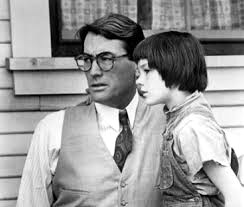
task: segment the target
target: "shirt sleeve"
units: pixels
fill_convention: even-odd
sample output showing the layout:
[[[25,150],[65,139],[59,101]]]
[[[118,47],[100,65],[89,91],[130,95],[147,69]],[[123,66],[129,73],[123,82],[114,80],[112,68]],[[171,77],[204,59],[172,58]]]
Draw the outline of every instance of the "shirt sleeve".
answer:
[[[208,161],[213,161],[221,165],[226,166],[230,166],[230,148],[225,137],[224,131],[212,120],[206,118],[199,115],[193,115],[189,121],[178,131],[177,142],[179,149],[180,154],[183,156],[186,161],[189,168],[190,173],[193,177],[203,166],[203,162],[204,163]]]
[[[61,140],[61,127],[63,120],[58,120],[62,114],[58,112],[56,112],[42,119],[37,126],[33,135],[31,144],[28,153],[22,175],[17,203],[17,207],[50,207],[53,199],[52,194],[52,188],[51,184],[52,176],[52,168],[56,168],[57,159],[57,155],[60,148]],[[55,136],[52,135],[56,132]]]

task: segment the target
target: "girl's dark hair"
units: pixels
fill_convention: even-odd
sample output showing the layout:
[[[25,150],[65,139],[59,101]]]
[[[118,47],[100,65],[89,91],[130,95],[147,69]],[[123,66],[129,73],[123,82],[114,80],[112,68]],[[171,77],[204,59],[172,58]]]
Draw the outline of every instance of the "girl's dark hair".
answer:
[[[205,59],[204,55],[204,51],[200,43],[192,34],[185,32],[170,31],[153,35],[140,42],[134,51],[133,58],[137,62],[141,59],[147,59],[149,67],[157,70],[165,82],[166,87],[170,87],[174,86],[179,87],[179,90],[184,91],[193,92],[197,90],[200,91],[204,91],[207,86],[207,71]]]
[[[101,35],[108,39],[116,39],[124,41],[125,45],[125,48],[130,58],[132,59],[132,55],[135,48],[138,43],[144,39],[144,36],[143,31],[140,25],[136,23],[129,18],[120,14],[111,13],[96,20],[92,23],[91,24],[87,24],[81,28],[80,29],[77,33],[80,39],[82,47],[81,49],[83,53],[84,47],[84,41],[89,31],[96,34]]]

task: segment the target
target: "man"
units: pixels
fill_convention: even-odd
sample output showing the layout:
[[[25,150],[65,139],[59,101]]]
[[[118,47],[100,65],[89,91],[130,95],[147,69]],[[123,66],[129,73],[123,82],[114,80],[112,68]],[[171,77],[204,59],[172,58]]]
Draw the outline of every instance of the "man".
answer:
[[[158,187],[158,178],[161,136],[164,120],[160,111],[163,106],[150,107],[146,105],[136,91],[136,65],[132,60],[132,54],[135,47],[144,37],[141,27],[127,17],[117,14],[111,14],[96,20],[93,24],[86,25],[79,30],[79,34],[81,42],[81,54],[75,58],[79,69],[85,72],[88,83],[90,96],[93,101],[88,103],[50,114],[39,123],[35,131],[32,143],[27,157],[20,188],[17,206],[21,207],[72,206],[87,206],[110,207],[124,206],[139,207],[158,207],[160,194]]]

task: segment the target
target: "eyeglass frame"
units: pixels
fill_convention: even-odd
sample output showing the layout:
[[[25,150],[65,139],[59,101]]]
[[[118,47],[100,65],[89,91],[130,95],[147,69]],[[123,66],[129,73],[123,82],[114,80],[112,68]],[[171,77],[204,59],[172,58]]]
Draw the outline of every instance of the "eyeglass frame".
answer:
[[[83,53],[75,57],[74,58],[78,67],[81,71],[86,72],[90,71],[92,67],[93,62],[95,59],[98,66],[101,70],[106,72],[112,70],[114,66],[114,62],[118,59],[124,57],[128,57],[128,53],[118,56],[117,56],[114,54],[110,52],[102,52],[100,53],[95,56],[85,53]],[[111,59],[112,63],[111,61],[111,67],[109,69],[105,69],[102,67],[101,66],[98,58],[102,56],[100,55],[107,55],[105,54],[109,55],[108,54],[112,56]],[[87,69],[86,70],[84,66],[79,65],[78,61],[79,59],[79,57],[86,55],[90,62],[90,67]]]

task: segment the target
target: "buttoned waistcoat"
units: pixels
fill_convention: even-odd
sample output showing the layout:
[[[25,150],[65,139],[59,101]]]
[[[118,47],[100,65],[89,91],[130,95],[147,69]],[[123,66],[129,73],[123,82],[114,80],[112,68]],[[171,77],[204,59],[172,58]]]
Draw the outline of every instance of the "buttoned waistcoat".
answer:
[[[72,107],[66,110],[63,126],[61,147],[59,159],[53,181],[54,206],[71,207],[75,206],[86,207],[90,206],[103,207],[117,207],[121,206],[140,207],[158,207],[160,202],[160,193],[156,185],[159,179],[160,149],[162,135],[165,125],[165,119],[162,111],[163,107],[160,105],[151,107],[146,105],[140,97],[136,112],[134,125],[132,129],[133,137],[133,147],[132,151],[128,156],[123,169],[121,173],[99,134],[96,112],[94,102],[89,105]]]

